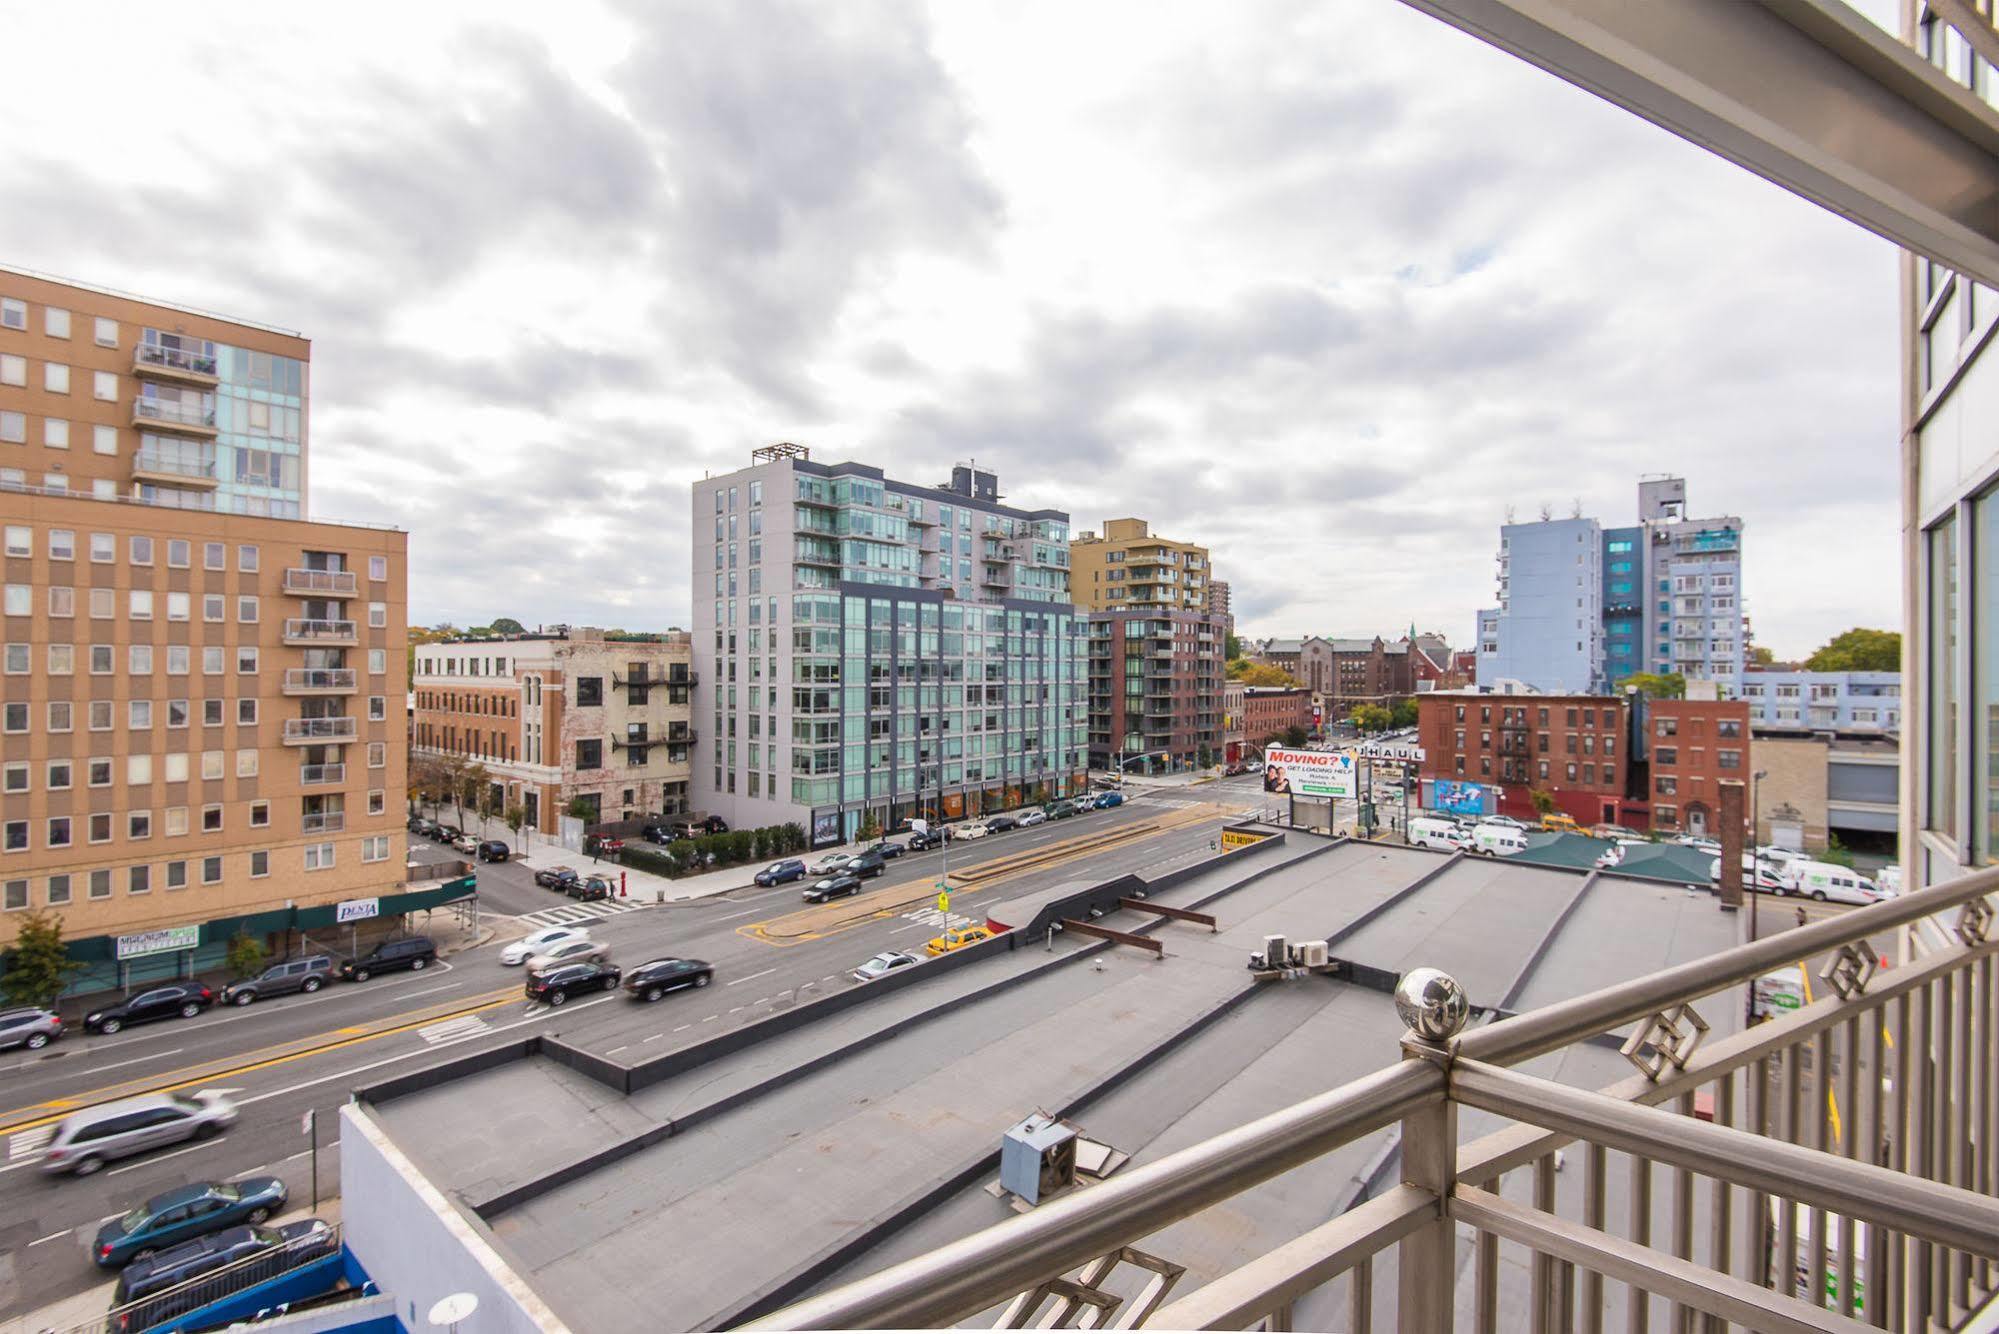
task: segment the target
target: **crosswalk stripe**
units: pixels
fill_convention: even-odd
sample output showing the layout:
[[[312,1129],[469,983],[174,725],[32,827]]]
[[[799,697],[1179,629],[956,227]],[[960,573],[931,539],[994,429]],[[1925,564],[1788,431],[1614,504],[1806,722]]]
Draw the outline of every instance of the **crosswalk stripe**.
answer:
[[[614,899],[560,906],[521,914],[520,920],[542,926],[571,925],[594,919],[602,919],[641,909],[643,905],[626,900]]]
[[[56,1125],[49,1125],[9,1136],[8,1158],[11,1163],[38,1156],[54,1136]]]
[[[487,1031],[490,1027],[484,1019],[476,1015],[466,1015],[418,1029],[419,1036],[428,1044],[432,1044],[475,1035]]]

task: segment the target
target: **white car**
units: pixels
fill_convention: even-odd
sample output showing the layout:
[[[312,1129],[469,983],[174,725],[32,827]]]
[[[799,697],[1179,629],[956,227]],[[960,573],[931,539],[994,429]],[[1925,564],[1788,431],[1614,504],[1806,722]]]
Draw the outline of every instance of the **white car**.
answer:
[[[1763,844],[1755,849],[1756,856],[1765,861],[1774,864],[1780,868],[1794,861],[1806,860],[1805,854],[1799,850]]]
[[[1509,816],[1496,814],[1483,817],[1480,824],[1504,826],[1525,831],[1528,827],[1521,821]]]
[[[824,877],[839,874],[854,858],[847,854],[832,854],[822,859],[809,870],[808,874],[815,877]]]
[[[1019,827],[1025,828],[1045,823],[1048,818],[1046,811],[1038,808],[1023,812],[1018,818],[1017,822]]]
[[[554,947],[571,941],[588,939],[587,931],[581,928],[568,926],[554,926],[537,931],[520,940],[509,943],[501,951],[500,960],[504,966],[517,966],[525,964],[530,958],[543,954]]]
[[[607,958],[609,951],[608,946],[585,937],[568,940],[554,945],[528,958],[527,967],[530,973],[540,973],[562,964]]]
[[[477,853],[480,841],[477,836],[470,834],[461,834],[452,841],[452,846],[458,851],[469,854]]]
[[[967,822],[950,828],[949,837],[954,841],[983,838],[989,836],[990,831],[985,824],[977,822]]]
[[[913,954],[897,952],[883,952],[874,956],[849,974],[853,979],[860,982],[869,982],[895,971],[918,964],[921,960]]]

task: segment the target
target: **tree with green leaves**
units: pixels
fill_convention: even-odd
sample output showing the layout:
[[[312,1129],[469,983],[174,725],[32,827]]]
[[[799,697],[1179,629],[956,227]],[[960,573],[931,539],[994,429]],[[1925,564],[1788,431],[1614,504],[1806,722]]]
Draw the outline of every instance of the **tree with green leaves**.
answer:
[[[1269,687],[1298,687],[1301,683],[1297,678],[1277,666],[1240,659],[1229,662],[1226,673],[1230,679],[1240,681],[1246,686]]]
[[[1364,703],[1354,707],[1349,714],[1349,721],[1361,732],[1377,732],[1385,730],[1393,723],[1393,715],[1389,709],[1378,704]]]
[[[503,816],[503,821],[511,833],[517,838],[523,838],[523,830],[527,828],[527,818],[524,806],[519,803],[513,803],[506,806]]]
[[[571,798],[564,810],[569,817],[588,823],[597,819],[598,811],[596,804],[583,795],[578,795]]]
[[[0,973],[0,991],[14,1004],[50,1008],[67,987],[69,978],[83,966],[69,959],[59,915],[36,908],[19,919],[16,939],[0,958],[4,960],[4,973]]]
[[[1531,789],[1529,793],[1530,800],[1537,814],[1544,816],[1551,814],[1556,810],[1557,804],[1552,794],[1546,790],[1536,789]]]
[[[494,634],[512,634],[517,635],[526,633],[523,625],[518,621],[509,617],[498,617],[487,628]]]
[[[1684,697],[1686,683],[1683,673],[1634,673],[1622,678],[1621,686],[1633,688],[1652,699],[1679,699]]]
[[[1417,726],[1419,719],[1419,709],[1417,700],[1413,697],[1405,697],[1395,700],[1391,708],[1391,725],[1397,728],[1407,728]]]
[[[1836,636],[1805,659],[1804,667],[1811,671],[1900,671],[1902,637],[1899,632],[1855,627]]]
[[[1232,633],[1225,636],[1225,660],[1232,661],[1243,658],[1242,645],[1242,640],[1236,635]]]
[[[1772,667],[1775,662],[1775,656],[1773,650],[1766,646],[1760,645],[1751,645],[1748,650],[1747,657],[1747,664],[1752,667]]]
[[[1204,770],[1213,766],[1214,762],[1214,756],[1211,747],[1205,743],[1198,745],[1196,756],[1196,767]]]
[[[244,980],[262,973],[266,965],[267,952],[263,942],[240,929],[229,941],[226,949],[224,962],[234,980]]]
[[[1295,749],[1304,745],[1307,739],[1307,732],[1305,726],[1294,724],[1287,727],[1283,732],[1282,739],[1284,746]]]

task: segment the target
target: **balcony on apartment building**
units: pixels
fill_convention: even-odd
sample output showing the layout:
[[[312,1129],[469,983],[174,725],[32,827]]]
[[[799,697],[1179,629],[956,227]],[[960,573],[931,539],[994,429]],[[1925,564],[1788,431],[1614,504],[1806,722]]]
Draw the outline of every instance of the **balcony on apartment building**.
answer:
[[[301,815],[301,834],[328,834],[342,832],[344,828],[344,811],[309,811]]]
[[[337,785],[344,784],[346,777],[346,765],[342,763],[309,763],[301,766],[300,773],[301,786]]]
[[[284,622],[282,641],[289,646],[314,647],[354,646],[358,643],[357,623],[350,619],[290,618]]]
[[[165,449],[141,447],[133,456],[133,480],[170,486],[212,489],[219,484],[218,468],[210,447],[201,446],[199,452],[187,453]]]
[[[1375,1071],[883,1270],[812,1295],[751,1325],[759,1329],[943,1328],[1005,1306],[1000,1327],[1073,1324],[1077,1311],[1095,1328],[1248,1329],[1603,1329],[1608,1308],[1617,1328],[1819,1330],[1986,1328],[1999,1279],[1999,1200],[1994,1200],[1999,937],[1990,901],[1999,873],[1989,870],[1518,1014],[1489,1013],[1470,1025],[1472,996],[1454,978],[1427,968],[1348,985],[1392,989],[1405,1036]],[[1295,1171],[1316,1169],[1386,1127],[1382,1185],[1362,1184],[1319,1225],[1196,1281],[1173,1252],[1181,1221],[1254,1210],[1257,1191]],[[1809,967],[1823,982],[1808,1003],[1716,1036],[1697,1010],[1743,1006],[1746,987]],[[1620,1050],[1634,1070],[1595,1090],[1556,1081],[1563,1053],[1583,1046]],[[1876,943],[1901,935],[1904,962],[1880,968]]]
[[[282,681],[282,694],[295,697],[351,695],[358,689],[358,671],[350,668],[292,668],[285,671]]]
[[[313,745],[346,742],[358,740],[358,719],[351,716],[293,718],[284,720],[282,743],[288,745]]]
[[[132,368],[134,374],[146,378],[212,388],[219,383],[219,365],[214,353],[141,342],[135,346]]]
[[[218,432],[213,404],[174,396],[151,397],[143,394],[133,397],[131,426],[141,429],[160,429],[212,439]]]
[[[283,590],[288,594],[311,597],[353,598],[358,595],[358,577],[355,571],[292,567],[285,570],[283,576]]]

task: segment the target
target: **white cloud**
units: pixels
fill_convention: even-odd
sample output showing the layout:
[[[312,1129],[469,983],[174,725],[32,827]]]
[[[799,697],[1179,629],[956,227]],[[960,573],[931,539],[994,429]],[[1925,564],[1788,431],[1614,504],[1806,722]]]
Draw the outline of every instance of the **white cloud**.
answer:
[[[411,528],[415,617],[685,623],[687,481],[783,438],[923,481],[974,454],[1024,503],[1071,508],[1079,528],[1134,511],[1167,534],[1211,543],[1249,631],[1389,631],[1414,621],[1468,639],[1506,506],[1627,518],[1640,472],[1685,473],[1697,511],[1739,512],[1748,524],[1748,598],[1761,640],[1795,654],[1849,624],[1896,620],[1894,251],[1825,213],[1400,5],[947,3],[666,5],[352,6],[339,18],[241,2],[209,6],[202,22],[95,2],[32,7],[10,17],[12,153],[0,162],[0,255],[9,261],[301,329],[314,339],[315,510]],[[72,55],[86,49],[97,85],[79,99]],[[162,99],[159,68],[187,72]]]

